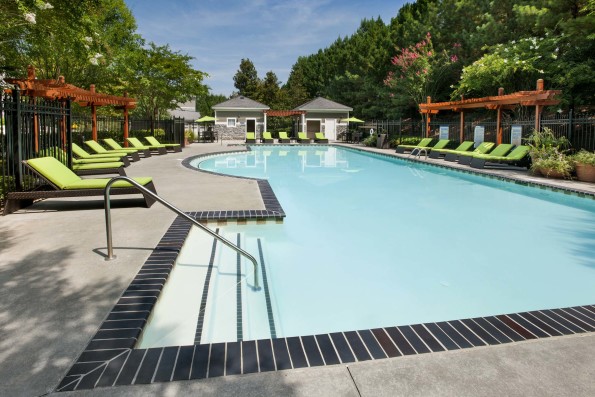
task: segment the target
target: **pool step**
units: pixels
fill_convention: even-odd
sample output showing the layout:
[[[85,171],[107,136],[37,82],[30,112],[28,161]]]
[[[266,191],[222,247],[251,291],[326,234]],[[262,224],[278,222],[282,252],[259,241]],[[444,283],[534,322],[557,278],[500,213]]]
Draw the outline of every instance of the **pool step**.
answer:
[[[259,290],[253,290],[254,277],[252,263],[204,232],[193,228],[190,233],[146,326],[138,346],[142,348],[205,343],[211,343],[268,338],[275,335],[271,301],[267,289],[263,288],[264,284],[262,262],[266,263],[265,244],[262,239],[233,231],[220,231],[221,235],[253,255],[259,261]]]
[[[260,290],[254,290],[253,285],[254,279],[252,263],[229,248],[217,243],[216,255],[207,300],[202,331],[199,338],[195,339],[195,343],[213,343],[237,340],[250,340],[271,337],[265,292],[263,285],[262,263],[265,253],[261,254],[263,243],[259,245],[258,238],[235,232],[222,232],[222,236],[233,242],[257,258],[259,265],[259,278]]]

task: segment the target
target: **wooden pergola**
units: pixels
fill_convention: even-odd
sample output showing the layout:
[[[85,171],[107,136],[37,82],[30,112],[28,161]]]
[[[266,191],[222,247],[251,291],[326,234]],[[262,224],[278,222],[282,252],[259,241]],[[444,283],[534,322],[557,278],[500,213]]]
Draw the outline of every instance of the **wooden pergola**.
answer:
[[[445,110],[460,112],[460,142],[464,140],[465,111],[470,109],[483,108],[497,111],[497,120],[496,124],[497,132],[497,144],[502,143],[502,110],[508,109],[512,109],[519,105],[524,106],[535,106],[535,129],[539,131],[540,125],[540,116],[544,106],[557,105],[560,101],[554,97],[562,92],[558,90],[544,90],[544,80],[538,79],[536,91],[521,91],[505,95],[503,87],[498,90],[498,95],[480,98],[468,99],[463,99],[455,101],[432,103],[429,96],[426,103],[419,104],[420,113],[427,115],[426,122],[426,135],[429,136],[430,130],[430,120],[431,116]]]
[[[128,136],[128,110],[136,108],[136,99],[127,97],[126,92],[123,97],[102,94],[95,92],[95,84],[91,85],[89,91],[66,83],[64,77],[60,76],[57,80],[51,79],[36,79],[34,67],[29,66],[27,79],[5,79],[6,81],[19,87],[22,95],[33,97],[39,97],[52,100],[69,99],[84,107],[91,107],[92,123],[92,139],[97,141],[97,115],[96,111],[98,106],[113,106],[117,109],[123,110],[124,120],[124,142]]]

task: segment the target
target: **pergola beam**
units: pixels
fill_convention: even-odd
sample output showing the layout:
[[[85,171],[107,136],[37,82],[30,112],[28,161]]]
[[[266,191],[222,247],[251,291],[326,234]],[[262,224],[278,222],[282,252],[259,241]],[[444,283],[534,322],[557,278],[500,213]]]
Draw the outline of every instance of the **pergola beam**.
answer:
[[[66,99],[70,99],[84,107],[91,107],[92,123],[92,138],[97,141],[97,130],[96,107],[103,106],[113,106],[119,109],[123,109],[125,120],[128,116],[128,110],[136,108],[136,100],[126,96],[122,97],[98,93],[95,92],[95,86],[91,85],[90,90],[85,90],[67,83],[62,75],[56,80],[51,79],[47,80],[35,79],[35,68],[29,65],[27,79],[4,79],[8,82],[18,86],[22,94],[33,97],[40,97],[53,100]],[[125,139],[127,134],[127,123],[126,121],[125,132]]]
[[[539,119],[544,106],[557,105],[560,101],[554,97],[562,93],[558,90],[544,90],[544,83],[542,79],[538,79],[536,91],[521,91],[510,94],[504,95],[504,89],[500,88],[497,96],[469,99],[463,99],[455,101],[432,103],[430,97],[427,98],[427,102],[419,104],[420,113],[427,115],[426,122],[427,135],[429,135],[429,124],[430,116],[445,110],[453,111],[461,113],[460,123],[461,127],[460,140],[463,141],[464,117],[464,111],[467,109],[474,109],[483,108],[497,111],[497,143],[501,144],[503,134],[501,126],[502,116],[502,110],[507,109],[513,109],[516,105],[527,106],[535,106],[536,111],[535,118],[535,127],[538,131],[540,124]]]

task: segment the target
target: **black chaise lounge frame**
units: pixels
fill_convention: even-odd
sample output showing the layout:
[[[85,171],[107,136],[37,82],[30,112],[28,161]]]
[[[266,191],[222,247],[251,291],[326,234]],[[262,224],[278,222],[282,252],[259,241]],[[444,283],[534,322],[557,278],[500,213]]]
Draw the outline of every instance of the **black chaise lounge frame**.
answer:
[[[27,165],[26,160],[22,163],[46,184],[41,186],[37,190],[7,193],[4,211],[4,215],[10,214],[20,209],[33,204],[34,200],[50,198],[77,197],[104,196],[104,189],[86,189],[62,190],[48,180],[31,167]],[[110,191],[110,195],[142,194],[147,208],[151,207],[156,200],[150,196],[143,193],[136,188],[137,187],[112,187]],[[153,181],[152,181],[143,186],[147,189],[156,194],[156,190]]]

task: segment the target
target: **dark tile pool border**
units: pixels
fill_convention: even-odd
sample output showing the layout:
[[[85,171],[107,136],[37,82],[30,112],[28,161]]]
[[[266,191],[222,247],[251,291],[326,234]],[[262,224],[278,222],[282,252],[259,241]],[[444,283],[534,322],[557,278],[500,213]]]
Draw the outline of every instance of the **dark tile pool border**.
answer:
[[[412,157],[404,157],[391,153],[381,153],[360,148],[338,145],[336,146],[345,149],[355,151],[369,155],[411,162],[428,166],[435,167],[478,176],[510,182],[515,184],[549,190],[556,192],[578,196],[579,197],[595,199],[595,192],[562,186],[557,185],[550,183],[546,180],[542,181],[530,181],[517,178],[513,176],[508,176],[492,172],[498,169],[490,169],[488,168],[480,169],[468,167],[453,167],[447,162],[442,163],[425,161]],[[504,167],[500,170],[506,170]]]
[[[191,226],[190,222],[179,216],[172,224],[79,357],[55,391],[70,391],[104,387],[209,378],[235,374],[242,374],[339,364],[510,343],[555,336],[595,332],[595,305],[590,305],[490,316],[448,321],[294,337],[145,349],[133,349],[175,262]]]
[[[264,210],[253,210],[207,211],[191,212],[190,214],[199,221],[209,222],[222,221],[237,221],[241,222],[251,220],[262,221],[273,220],[278,222],[282,222],[286,215],[282,207],[268,181],[263,179],[227,175],[198,169],[189,164],[196,159],[203,158],[204,159],[225,154],[234,154],[243,153],[250,150],[243,150],[241,151],[229,151],[217,152],[193,156],[187,158],[182,161],[183,166],[194,171],[211,174],[223,177],[252,180],[257,182],[259,189],[265,208]]]
[[[243,374],[339,364],[510,343],[566,335],[595,332],[595,305],[588,305],[473,318],[458,320],[312,335],[236,342],[140,349],[134,348],[191,228],[191,224],[183,218],[177,217],[78,358],[57,387],[55,391],[68,391],[127,385],[209,378],[237,374]],[[259,180],[259,188],[273,196],[265,201],[266,212],[228,211],[191,212],[187,214],[198,220],[259,219],[285,217],[284,213],[267,181]],[[365,153],[403,159],[399,157],[361,150]],[[553,187],[544,183],[544,189]],[[511,180],[497,175],[498,179]],[[442,166],[419,161],[434,166]],[[468,171],[445,167],[464,172]]]

